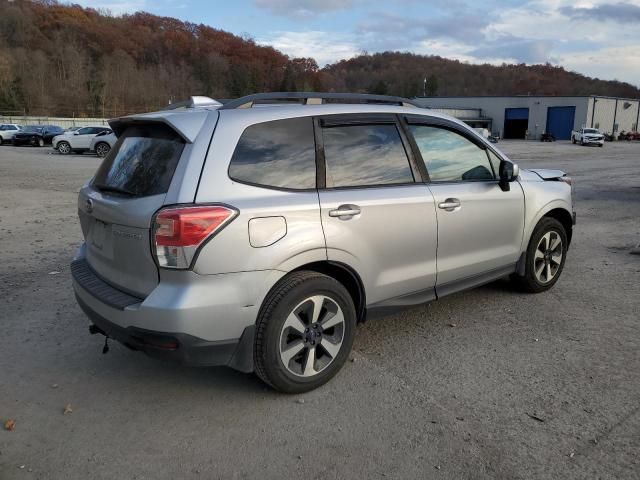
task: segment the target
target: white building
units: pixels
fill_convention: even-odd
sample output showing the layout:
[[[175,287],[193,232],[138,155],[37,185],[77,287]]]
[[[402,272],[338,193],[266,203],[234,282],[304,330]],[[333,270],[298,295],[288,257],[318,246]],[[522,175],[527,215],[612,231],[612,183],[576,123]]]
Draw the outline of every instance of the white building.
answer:
[[[597,96],[481,96],[479,97],[419,97],[413,100],[423,106],[447,113],[458,118],[475,127],[484,127],[504,138],[519,138],[538,139],[543,132],[551,133],[558,139],[570,139],[571,130],[587,127],[599,128],[603,133],[610,133],[616,136],[623,131],[637,131],[640,118],[640,99],[633,99]]]

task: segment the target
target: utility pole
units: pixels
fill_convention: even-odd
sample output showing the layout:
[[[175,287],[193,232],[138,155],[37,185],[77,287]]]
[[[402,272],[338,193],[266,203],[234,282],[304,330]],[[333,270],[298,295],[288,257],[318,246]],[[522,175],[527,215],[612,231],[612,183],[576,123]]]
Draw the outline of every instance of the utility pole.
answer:
[[[426,97],[426,90],[427,80],[426,75],[423,81],[423,97]]]

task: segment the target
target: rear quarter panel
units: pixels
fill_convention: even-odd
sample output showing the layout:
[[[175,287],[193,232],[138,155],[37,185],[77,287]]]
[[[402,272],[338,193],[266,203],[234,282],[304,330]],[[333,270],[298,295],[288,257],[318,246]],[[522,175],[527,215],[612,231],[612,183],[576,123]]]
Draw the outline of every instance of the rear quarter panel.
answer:
[[[246,271],[267,270],[290,271],[304,264],[327,259],[324,235],[322,228],[317,190],[302,191],[280,190],[244,184],[233,180],[228,175],[229,163],[242,132],[250,125],[279,118],[278,113],[255,109],[250,116],[234,110],[220,112],[220,119],[214,133],[201,176],[196,198],[197,203],[222,203],[230,205],[239,211],[238,216],[218,234],[213,237],[200,251],[194,266],[194,271],[201,274],[215,274]],[[286,224],[286,234],[272,244],[259,247],[252,246],[249,236],[249,223],[253,218],[284,217]]]

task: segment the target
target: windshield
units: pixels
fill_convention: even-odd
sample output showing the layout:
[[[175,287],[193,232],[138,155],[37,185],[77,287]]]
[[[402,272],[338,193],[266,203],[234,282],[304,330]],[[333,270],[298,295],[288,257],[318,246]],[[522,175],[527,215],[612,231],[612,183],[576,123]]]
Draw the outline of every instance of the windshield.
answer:
[[[26,126],[22,131],[26,133],[42,133],[43,129],[43,127],[31,126]]]
[[[600,132],[596,129],[584,129],[584,133],[593,134],[599,134]]]

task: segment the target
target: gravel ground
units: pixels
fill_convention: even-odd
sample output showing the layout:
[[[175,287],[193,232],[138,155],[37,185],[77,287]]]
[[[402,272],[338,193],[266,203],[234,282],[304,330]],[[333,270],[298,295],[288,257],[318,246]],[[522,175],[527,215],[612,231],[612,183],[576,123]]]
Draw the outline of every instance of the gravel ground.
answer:
[[[292,478],[564,478],[640,478],[640,256],[628,253],[640,240],[640,143],[617,142],[598,149],[558,143],[503,142],[498,145],[523,167],[561,168],[571,173],[576,181],[578,223],[563,276],[552,291],[537,295],[518,294],[504,280],[359,326],[352,359],[332,382],[320,389],[301,396],[284,396],[267,389],[254,377],[222,368],[191,369],[155,361],[112,342],[109,355],[101,355],[102,339],[87,333],[88,322],[73,299],[68,263],[82,238],[76,216],[76,191],[98,166],[96,157],[51,155],[49,149],[0,147],[0,287],[2,336],[0,346],[0,421],[15,420],[13,432],[0,428],[0,479],[59,479]]]

